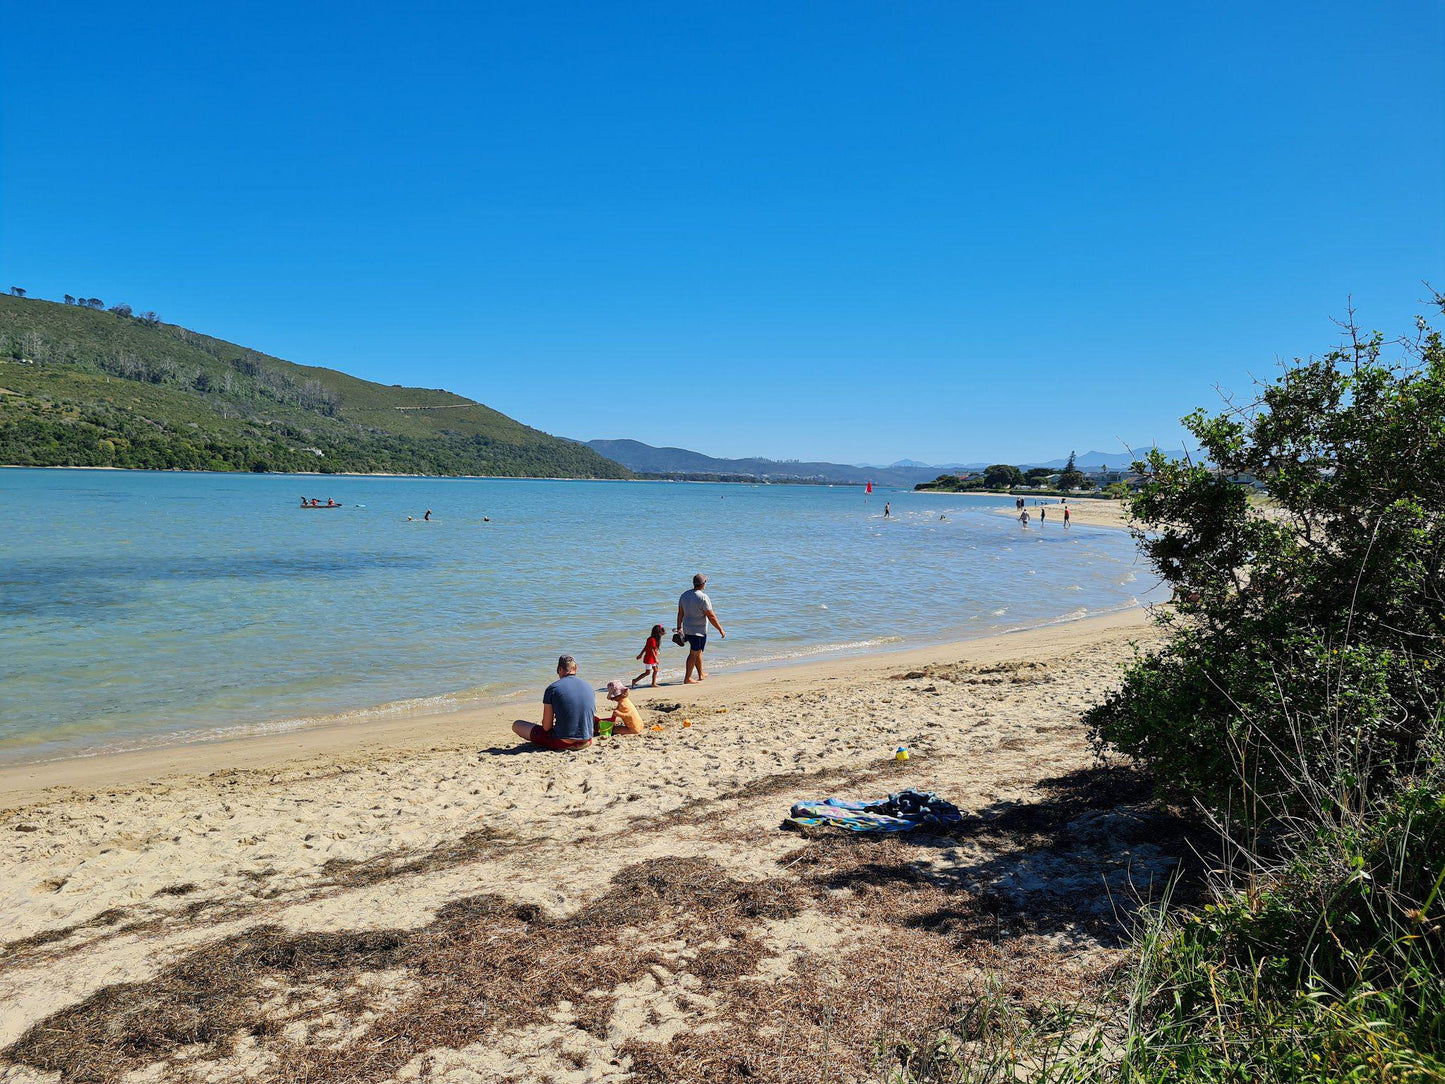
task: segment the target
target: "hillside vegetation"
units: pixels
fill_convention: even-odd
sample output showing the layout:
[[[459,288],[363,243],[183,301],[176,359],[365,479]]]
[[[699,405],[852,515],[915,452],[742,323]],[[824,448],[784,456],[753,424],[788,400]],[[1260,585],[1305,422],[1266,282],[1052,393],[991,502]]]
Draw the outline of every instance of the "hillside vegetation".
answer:
[[[329,369],[299,365],[157,320],[36,299],[0,297],[0,464],[265,471],[384,472],[427,474],[621,478],[630,472],[584,446],[537,431],[479,403],[446,391],[380,385]]]

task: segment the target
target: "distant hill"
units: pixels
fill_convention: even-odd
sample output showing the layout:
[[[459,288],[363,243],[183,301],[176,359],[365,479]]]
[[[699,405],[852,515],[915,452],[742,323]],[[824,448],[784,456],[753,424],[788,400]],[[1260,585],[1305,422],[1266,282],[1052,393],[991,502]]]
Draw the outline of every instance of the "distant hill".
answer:
[[[634,440],[594,440],[586,442],[588,447],[635,472],[665,475],[710,475],[748,477],[772,481],[809,481],[840,484],[860,484],[871,481],[879,485],[911,486],[920,481],[931,480],[940,472],[934,468],[894,467],[871,467],[823,462],[783,461],[761,458],[723,459],[680,448],[651,446]]]
[[[655,447],[636,440],[589,440],[586,446],[638,473],[669,475],[749,477],[768,480],[809,481],[856,485],[872,480],[875,484],[911,487],[920,482],[932,481],[941,474],[980,471],[999,460],[971,463],[927,464],[905,458],[888,466],[843,464],[758,458],[724,459],[676,447]],[[1076,466],[1086,471],[1105,465],[1118,469],[1127,467],[1131,457],[1121,449],[1118,453],[1088,452],[1076,457]],[[1038,466],[1062,469],[1067,463],[1067,458],[1014,464],[1023,468]],[[1140,455],[1150,444],[1133,446]],[[1183,452],[1168,452],[1176,456]]]
[[[331,369],[300,365],[153,319],[37,299],[0,296],[0,463],[12,465],[72,465],[221,470],[415,473],[420,474],[620,478],[629,470],[583,446],[530,428],[484,405],[448,391],[378,385]]]
[[[1136,456],[1142,456],[1154,447],[1150,441],[1131,445],[1134,455],[1133,457],[1122,446],[1114,452],[1090,451],[1076,455],[1076,468],[1082,470],[1095,470],[1105,467],[1116,469],[1126,469]],[[1044,467],[1062,469],[1067,465],[1067,456],[1055,459],[1018,465],[1028,467]],[[1183,450],[1168,450],[1163,453],[1169,457],[1178,458],[1184,455]]]

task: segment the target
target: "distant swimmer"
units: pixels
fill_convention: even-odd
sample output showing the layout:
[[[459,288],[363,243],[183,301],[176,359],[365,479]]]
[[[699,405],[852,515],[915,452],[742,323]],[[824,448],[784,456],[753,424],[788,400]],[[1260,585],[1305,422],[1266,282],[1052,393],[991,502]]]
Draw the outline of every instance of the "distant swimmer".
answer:
[[[432,512],[430,509],[427,509],[425,513],[423,518],[426,522],[431,520]]]
[[[486,516],[483,516],[482,519],[483,522],[491,522],[490,517]]]

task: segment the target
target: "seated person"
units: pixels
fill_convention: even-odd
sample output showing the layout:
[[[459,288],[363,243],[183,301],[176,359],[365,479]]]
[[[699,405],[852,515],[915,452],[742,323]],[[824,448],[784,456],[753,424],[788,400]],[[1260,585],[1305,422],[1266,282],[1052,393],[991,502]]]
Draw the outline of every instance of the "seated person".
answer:
[[[608,721],[614,724],[613,734],[621,732],[635,735],[643,733],[642,719],[639,711],[629,698],[629,686],[620,680],[608,681],[606,696],[614,705],[613,713]]]
[[[557,668],[558,679],[544,690],[542,722],[538,725],[522,720],[514,721],[513,730],[519,737],[550,750],[563,751],[585,747],[590,744],[597,719],[595,712],[595,695],[591,687],[577,676],[577,663],[571,655],[564,655],[559,658]]]

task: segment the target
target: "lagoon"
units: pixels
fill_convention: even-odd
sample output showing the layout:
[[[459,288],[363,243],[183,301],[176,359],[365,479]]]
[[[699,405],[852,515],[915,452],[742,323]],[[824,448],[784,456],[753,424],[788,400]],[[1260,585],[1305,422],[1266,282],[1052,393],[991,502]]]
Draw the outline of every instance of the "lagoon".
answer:
[[[729,639],[709,644],[710,665],[721,670],[964,639],[1109,612],[1151,601],[1152,582],[1127,531],[1049,523],[1025,528],[994,511],[1013,498],[813,486],[0,469],[0,760],[39,760],[395,714],[441,712],[486,701],[515,700],[529,716],[560,652],[575,654],[587,679],[631,678],[641,667],[633,660],[653,622],[672,627],[677,595],[702,570]],[[337,499],[339,510],[301,510],[302,496]],[[666,644],[664,677],[680,672],[683,652]]]

